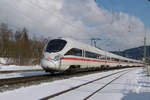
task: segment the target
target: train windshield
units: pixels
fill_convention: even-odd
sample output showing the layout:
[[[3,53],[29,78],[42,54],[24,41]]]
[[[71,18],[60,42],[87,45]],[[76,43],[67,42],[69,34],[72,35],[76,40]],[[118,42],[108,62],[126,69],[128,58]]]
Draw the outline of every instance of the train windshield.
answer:
[[[46,48],[46,52],[50,52],[48,53],[54,52],[58,52],[62,50],[65,46],[67,42],[65,40],[57,39],[53,39],[55,40],[51,40],[48,44]]]

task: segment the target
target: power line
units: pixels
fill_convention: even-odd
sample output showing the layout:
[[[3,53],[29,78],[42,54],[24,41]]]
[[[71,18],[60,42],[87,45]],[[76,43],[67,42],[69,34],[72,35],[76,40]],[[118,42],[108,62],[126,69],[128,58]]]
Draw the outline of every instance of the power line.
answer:
[[[72,26],[72,28],[79,29],[81,28],[79,27],[78,27],[70,23],[63,18],[55,14],[56,13],[51,10],[50,8],[49,10],[48,10],[43,7],[40,6],[28,0],[26,1],[30,4],[31,4],[36,7],[46,12],[51,15],[52,14],[59,19],[64,23],[70,26]],[[52,11],[50,13],[50,10]]]
[[[146,37],[144,37],[144,57],[143,55],[144,60],[144,64],[146,64],[147,59],[146,54]]]
[[[33,8],[33,6],[38,8],[46,12],[51,15],[52,14],[59,19],[64,23],[72,27],[77,29],[81,29],[81,28],[76,26],[72,24],[67,21],[65,21],[67,20],[57,15],[56,14],[56,13],[51,10],[53,9],[47,9],[38,5],[34,3],[29,0],[27,0],[28,4],[32,5]],[[14,7],[15,9],[21,13],[23,14],[20,15],[24,15],[23,16],[30,19],[30,20],[32,19],[28,17],[30,16],[27,16],[23,13],[21,12],[17,9]],[[117,32],[116,33],[117,35],[121,35]],[[125,39],[126,41],[130,41],[127,39],[127,40]],[[102,5],[104,6],[103,2]],[[112,15],[115,16],[115,15],[116,14]],[[88,33],[90,32],[88,31],[87,31]],[[106,6],[106,5],[105,4],[105,6]],[[40,22],[40,21],[39,20],[39,22]],[[124,39],[124,38],[123,37],[123,39]]]
[[[38,5],[33,3],[33,2],[27,0],[28,3],[32,5],[32,8],[34,6],[46,12],[51,15],[51,13],[56,17],[62,21],[64,21],[62,22],[68,25],[73,27],[72,28],[80,29],[79,28],[81,27],[77,27],[72,24],[68,22],[64,19],[63,19],[59,16],[55,15],[54,11],[53,13],[51,9],[51,12],[48,10]],[[24,14],[24,13],[17,9],[9,3],[9,5],[13,7],[17,12],[22,13],[19,15],[21,15],[26,18],[32,21],[32,18]],[[41,24],[41,21],[37,21],[40,22]],[[35,19],[34,18],[34,20],[35,20]],[[31,23],[31,22],[30,21],[30,23]]]
[[[110,24],[112,26],[113,22],[115,21],[115,18],[117,17],[115,12],[114,12],[114,9],[112,7],[110,11],[111,11],[112,14],[112,21],[110,22]],[[104,9],[106,9],[106,8],[109,10],[105,3],[105,5],[103,4],[102,0],[101,0],[101,2],[100,2]],[[117,31],[115,34],[117,35],[120,35],[121,36],[121,34],[118,33]],[[129,40],[128,39],[125,39],[123,38],[124,40],[129,42]],[[131,29],[128,30],[128,32],[131,32]],[[111,0],[108,0],[109,2],[112,2]],[[97,2],[97,0],[95,0]],[[129,26],[128,27],[129,28]],[[100,0],[99,0],[100,1]],[[105,7],[104,6],[105,6]]]

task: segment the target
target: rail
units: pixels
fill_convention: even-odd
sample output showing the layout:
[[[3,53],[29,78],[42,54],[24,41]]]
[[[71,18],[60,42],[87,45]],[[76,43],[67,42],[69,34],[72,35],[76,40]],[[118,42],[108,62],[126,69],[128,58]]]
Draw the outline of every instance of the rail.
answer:
[[[48,96],[40,99],[41,100],[47,100],[58,96],[66,93],[81,87],[89,84],[100,80],[108,77],[119,73],[131,71],[129,69],[127,70],[119,71],[105,76],[92,80],[82,84],[76,86],[65,90],[59,92]],[[114,81],[126,73],[123,73],[123,74],[113,80],[108,83],[103,87],[97,90],[93,93],[84,99],[86,100],[97,92],[99,91]]]

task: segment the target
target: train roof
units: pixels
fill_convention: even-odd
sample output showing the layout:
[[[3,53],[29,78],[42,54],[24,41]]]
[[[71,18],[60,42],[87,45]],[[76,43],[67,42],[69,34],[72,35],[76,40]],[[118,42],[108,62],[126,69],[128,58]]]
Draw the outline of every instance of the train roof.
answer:
[[[107,55],[108,57],[115,58],[122,60],[126,60],[136,62],[142,62],[140,60],[136,60],[121,56],[108,52],[97,48],[88,44],[83,43],[78,41],[79,40],[75,40],[70,38],[60,38],[58,39],[62,39],[67,41],[69,46],[73,48],[78,48],[82,49],[96,53],[100,53],[102,55]]]

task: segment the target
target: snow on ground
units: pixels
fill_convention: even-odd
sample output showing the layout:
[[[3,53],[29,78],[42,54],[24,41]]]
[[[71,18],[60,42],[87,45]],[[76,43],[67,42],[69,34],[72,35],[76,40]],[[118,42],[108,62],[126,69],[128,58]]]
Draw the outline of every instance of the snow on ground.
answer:
[[[41,66],[38,65],[34,66],[24,66],[10,65],[0,65],[0,71],[9,71],[24,70],[37,70],[42,69]],[[13,73],[3,74],[5,73],[1,74],[0,75],[0,79],[6,78],[21,77],[27,76],[31,76],[40,75],[47,74],[49,73],[41,72],[16,72],[18,73]]]
[[[6,58],[1,58],[0,56],[0,64],[6,64],[7,60]]]
[[[86,82],[90,80],[93,80],[99,77],[101,77],[107,75],[111,73],[117,72],[117,69],[116,71],[112,71],[101,73],[90,75],[88,75],[80,77],[75,77],[68,79],[60,80],[49,83],[44,83],[40,85],[27,87],[18,89],[12,91],[8,91],[3,93],[0,93],[0,98],[3,100],[38,100],[38,99],[49,95],[55,93],[59,92],[63,90],[68,89],[75,86]]]
[[[35,65],[31,66],[24,66],[10,65],[0,65],[0,71],[4,71],[17,70],[31,70],[42,69],[41,66],[37,65],[33,66]]]
[[[83,86],[74,90],[69,92],[69,93],[64,94],[51,99],[52,100],[62,100],[63,97],[63,100],[72,100],[72,98],[75,98],[77,100],[85,100],[83,99],[90,95],[94,92],[102,87],[106,84],[109,83],[109,82],[117,77],[123,73],[119,73],[117,74],[116,74],[112,76],[102,79],[92,83],[85,86]],[[97,97],[97,100],[100,100],[100,98],[98,99]],[[106,100],[110,100],[112,99],[108,99]],[[91,100],[93,100],[92,98]]]
[[[10,65],[4,65],[7,64],[8,60],[7,58],[1,58],[0,56],[0,71],[4,71],[15,70],[32,70],[36,69],[34,70],[38,69],[42,69],[41,66],[37,65],[29,66],[24,66]]]
[[[6,79],[10,78],[21,77],[33,76],[42,75],[50,74],[43,71],[38,71],[40,72],[24,72],[14,73],[4,74],[0,74],[0,79],[5,79],[8,78]]]
[[[97,93],[89,99],[92,100],[101,100],[105,99],[106,100],[150,100],[150,77],[146,76],[146,70],[142,68],[135,68],[135,69],[128,73],[124,75],[105,88],[101,91]],[[114,70],[116,71],[103,72],[90,75],[88,75],[80,77],[74,77],[69,79],[59,80],[53,82],[47,83],[43,83],[39,85],[36,85],[28,87],[23,87],[19,89],[8,91],[1,93],[0,94],[0,100],[37,100],[50,95],[70,88],[75,86],[86,82],[90,80],[93,80],[99,77],[101,77],[107,75],[111,73],[117,72],[119,70]],[[88,85],[84,87],[81,87],[76,90],[71,91],[68,93],[52,99],[56,100],[82,100],[84,96],[85,97],[99,88],[105,84],[109,81],[110,81],[117,76],[115,75],[105,79],[101,80]]]
[[[3,64],[8,64],[12,63],[12,59],[4,58],[0,57],[0,65]]]
[[[114,82],[103,90],[97,93],[92,97],[88,100],[98,100],[98,98],[105,98],[107,100],[112,100],[113,97],[113,100],[150,100],[150,77],[148,77],[146,73],[146,69],[144,69],[140,68],[142,69],[137,69],[125,75]]]

